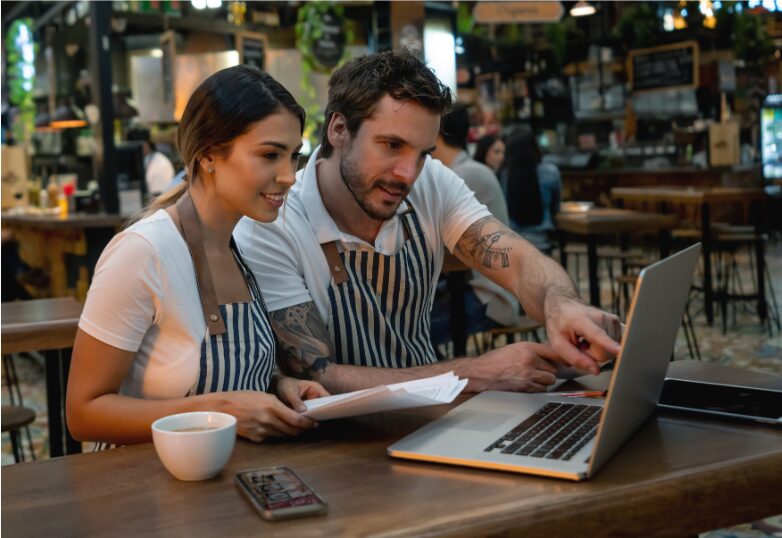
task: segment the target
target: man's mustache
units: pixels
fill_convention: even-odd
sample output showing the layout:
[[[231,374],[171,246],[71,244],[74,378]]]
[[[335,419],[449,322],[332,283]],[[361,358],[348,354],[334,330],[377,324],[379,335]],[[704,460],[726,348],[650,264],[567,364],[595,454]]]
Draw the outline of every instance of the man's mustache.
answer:
[[[410,186],[403,182],[383,180],[381,180],[375,183],[375,187],[380,187],[391,192],[400,192],[406,196],[410,190]]]

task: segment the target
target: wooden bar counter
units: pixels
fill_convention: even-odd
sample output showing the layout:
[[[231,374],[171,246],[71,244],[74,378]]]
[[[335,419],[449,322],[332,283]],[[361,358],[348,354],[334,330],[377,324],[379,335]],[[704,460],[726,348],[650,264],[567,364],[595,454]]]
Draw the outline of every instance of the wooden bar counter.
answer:
[[[650,419],[590,481],[580,483],[499,472],[393,460],[386,455],[387,446],[451,408],[440,406],[326,422],[298,439],[255,444],[240,440],[228,465],[216,478],[202,482],[179,482],[165,471],[150,443],[103,452],[7,466],[2,473],[2,531],[10,536],[279,536],[314,537],[353,536],[547,536],[683,536],[782,513],[782,433],[779,429],[662,413]],[[328,515],[273,523],[262,520],[233,484],[235,472],[275,464],[288,465],[324,497],[329,505]],[[683,377],[720,379],[781,388],[782,378],[682,360],[668,371]],[[570,382],[571,387],[597,388],[608,383],[604,373],[600,378],[582,378],[583,383]]]
[[[41,269],[49,278],[49,287],[40,289],[27,289],[36,297],[58,297],[73,296],[83,302],[96,263],[103,249],[113,236],[127,220],[128,216],[104,214],[72,214],[64,219],[57,216],[7,213],[2,213],[2,228],[10,232],[19,245],[19,253],[22,260],[31,267]]]

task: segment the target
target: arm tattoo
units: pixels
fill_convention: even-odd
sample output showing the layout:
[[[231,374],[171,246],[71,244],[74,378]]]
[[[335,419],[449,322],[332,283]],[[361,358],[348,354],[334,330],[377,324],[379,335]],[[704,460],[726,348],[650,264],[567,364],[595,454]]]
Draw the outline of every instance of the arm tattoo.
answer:
[[[468,227],[457,243],[456,248],[462,255],[490,269],[500,269],[510,267],[509,252],[512,248],[508,246],[500,247],[495,245],[505,236],[511,238],[514,234],[493,217],[488,216],[478,220]]]
[[[328,329],[321,319],[313,302],[309,302],[278,310],[270,314],[271,322],[280,343],[280,351],[278,359],[284,372],[295,377],[307,379],[318,379],[324,374],[334,355],[333,347]]]

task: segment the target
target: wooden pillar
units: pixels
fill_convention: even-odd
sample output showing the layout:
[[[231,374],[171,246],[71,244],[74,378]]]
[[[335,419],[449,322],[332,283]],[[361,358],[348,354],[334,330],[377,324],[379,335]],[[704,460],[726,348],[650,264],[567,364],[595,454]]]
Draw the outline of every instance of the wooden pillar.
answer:
[[[90,26],[89,45],[92,101],[100,111],[100,119],[95,128],[96,147],[93,162],[95,176],[98,180],[102,204],[105,211],[112,214],[119,214],[119,204],[117,184],[116,152],[113,135],[114,114],[112,88],[110,38],[112,2],[90,2]]]

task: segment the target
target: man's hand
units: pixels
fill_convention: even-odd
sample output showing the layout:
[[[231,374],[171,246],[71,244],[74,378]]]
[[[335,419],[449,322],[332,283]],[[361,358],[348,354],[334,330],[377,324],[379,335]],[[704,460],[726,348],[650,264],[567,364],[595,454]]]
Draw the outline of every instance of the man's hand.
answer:
[[[619,352],[622,333],[622,325],[618,317],[587,305],[577,298],[560,296],[546,298],[545,309],[545,318],[547,333],[552,346],[559,354],[563,362],[572,367],[593,374],[599,374],[601,363],[614,359]]]
[[[277,383],[277,393],[280,400],[288,405],[293,409],[300,413],[307,410],[302,401],[306,400],[329,396],[329,392],[318,383],[313,381],[295,379],[288,377],[281,377]]]
[[[469,378],[466,392],[479,392],[487,390],[526,392],[544,392],[547,386],[556,382],[556,362],[560,361],[559,355],[548,345],[520,341],[489,352],[479,357],[470,359],[460,359],[459,362],[464,361],[457,370],[458,376]]]

